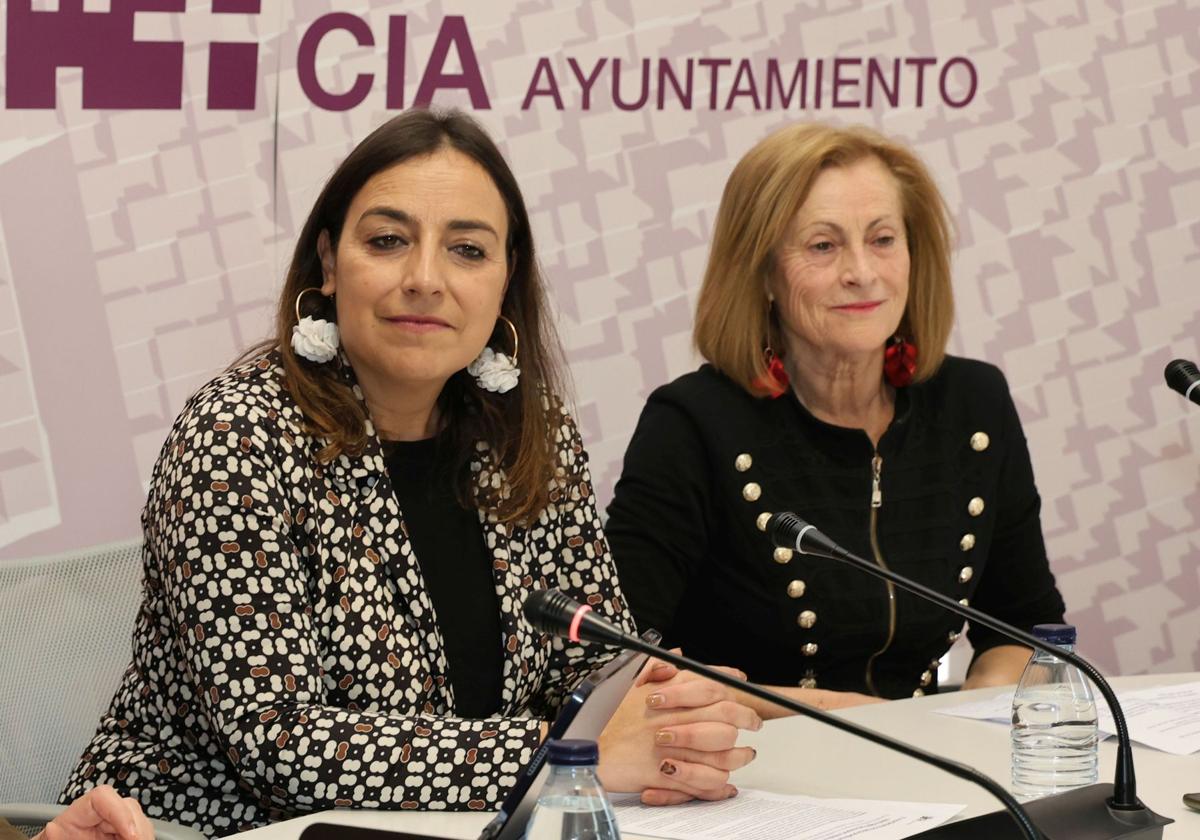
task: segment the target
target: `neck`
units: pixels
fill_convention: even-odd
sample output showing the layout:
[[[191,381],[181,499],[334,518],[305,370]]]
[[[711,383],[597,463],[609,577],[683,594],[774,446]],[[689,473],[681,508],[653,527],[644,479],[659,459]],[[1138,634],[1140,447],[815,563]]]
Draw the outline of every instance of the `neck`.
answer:
[[[422,440],[435,436],[439,429],[440,415],[437,405],[444,383],[438,382],[401,383],[376,381],[370,373],[355,371],[378,437],[383,440],[404,441]]]
[[[875,445],[891,421],[894,411],[894,392],[882,378],[883,348],[860,357],[835,357],[821,354],[806,346],[792,346],[785,361],[793,390],[800,401],[813,415],[826,422],[843,427],[864,429]]]

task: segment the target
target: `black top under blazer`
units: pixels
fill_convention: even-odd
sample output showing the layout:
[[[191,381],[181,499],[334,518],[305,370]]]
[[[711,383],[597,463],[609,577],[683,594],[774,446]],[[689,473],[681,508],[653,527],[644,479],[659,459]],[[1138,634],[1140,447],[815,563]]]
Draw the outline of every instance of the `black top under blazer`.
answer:
[[[872,560],[873,462],[879,455],[879,505],[874,508],[879,555],[889,568],[1027,630],[1035,624],[1063,620],[1064,606],[1048,564],[1039,517],[1040,502],[1020,421],[1002,372],[986,363],[948,356],[932,379],[897,390],[895,417],[875,449],[864,431],[833,426],[814,418],[790,391],[778,399],[756,398],[709,365],[656,390],[648,401],[628,449],[606,528],[625,594],[640,629],[653,626],[691,655],[709,663],[738,666],[757,682],[864,692],[895,699],[936,689],[936,665],[963,628],[960,618],[866,574],[841,564],[774,548],[761,526],[763,513],[793,511],[854,553]],[[968,636],[977,653],[1006,641],[984,627],[971,627]]]

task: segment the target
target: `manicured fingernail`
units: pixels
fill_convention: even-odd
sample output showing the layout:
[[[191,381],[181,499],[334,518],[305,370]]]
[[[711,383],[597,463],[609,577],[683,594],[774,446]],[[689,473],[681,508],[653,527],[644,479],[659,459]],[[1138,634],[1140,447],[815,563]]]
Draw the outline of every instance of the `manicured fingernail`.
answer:
[[[663,760],[660,764],[659,769],[660,773],[670,776],[675,774],[677,771],[677,767],[670,760]]]
[[[757,718],[753,731],[761,730],[763,726],[763,721],[761,718]]]
[[[755,748],[751,748],[752,754],[752,756],[751,761],[752,761],[757,758],[757,751]]]
[[[657,708],[663,705],[665,702],[664,696],[659,693],[649,695],[646,699],[646,705],[651,708]]]
[[[730,786],[727,793],[727,798],[735,798],[738,794],[738,790],[736,787]]]
[[[674,667],[670,664],[665,662],[656,662],[653,667],[654,670],[665,670]]]
[[[658,745],[667,746],[673,744],[675,741],[675,733],[668,730],[658,730],[655,735],[655,743]]]

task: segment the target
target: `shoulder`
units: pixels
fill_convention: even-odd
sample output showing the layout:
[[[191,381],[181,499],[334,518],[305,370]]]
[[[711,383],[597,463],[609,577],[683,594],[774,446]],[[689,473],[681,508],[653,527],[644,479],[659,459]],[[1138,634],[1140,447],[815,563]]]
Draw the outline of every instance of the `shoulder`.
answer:
[[[1000,396],[1008,394],[1008,386],[1005,376],[999,367],[984,361],[947,355],[938,371],[926,382],[929,386],[945,389],[968,388],[981,390],[986,393]]]
[[[770,413],[772,400],[751,395],[735,382],[710,365],[706,364],[697,370],[684,375],[654,390],[648,399],[645,414],[662,415],[676,414],[689,419],[701,427],[757,422]]]
[[[748,441],[769,442],[776,439],[789,422],[786,400],[775,400],[753,396],[708,364],[654,390],[642,411],[627,454],[655,462],[666,460],[696,462],[700,457],[710,458],[731,448],[743,451]]]
[[[916,386],[925,411],[935,424],[951,429],[987,430],[994,434],[1014,422],[1020,426],[1007,380],[1000,368],[987,362],[948,355],[941,367],[929,380]]]
[[[674,402],[683,405],[697,404],[716,398],[726,402],[732,401],[750,404],[757,403],[759,399],[749,394],[736,383],[711,365],[706,363],[696,370],[683,375],[657,389],[651,394],[650,401]]]
[[[299,410],[286,386],[283,370],[275,353],[269,353],[245,361],[221,373],[199,388],[187,402],[174,423],[171,439],[188,439],[194,442],[224,438],[227,434],[242,436],[260,446],[271,438],[286,433],[298,436],[302,433],[303,425]]]

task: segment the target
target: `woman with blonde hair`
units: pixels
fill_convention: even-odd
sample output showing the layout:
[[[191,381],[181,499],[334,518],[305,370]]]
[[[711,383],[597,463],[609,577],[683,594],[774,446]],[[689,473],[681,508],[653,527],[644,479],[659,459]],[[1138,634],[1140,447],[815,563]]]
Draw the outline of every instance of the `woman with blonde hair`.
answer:
[[[765,138],[735,166],[722,197],[695,321],[694,342],[707,364],[652,393],[632,439],[609,513],[608,532],[628,602],[640,628],[656,627],[693,657],[740,667],[754,681],[780,686],[800,700],[829,708],[935,690],[938,661],[963,630],[961,619],[852,568],[774,547],[764,530],[770,512],[794,511],[855,553],[1024,628],[1062,620],[1064,607],[1048,565],[1026,440],[1003,374],[990,364],[945,355],[953,318],[948,213],[932,177],[913,151],[866,128],[811,124],[788,127]],[[966,687],[1016,682],[1029,652],[981,626],[968,630],[975,652]]]

